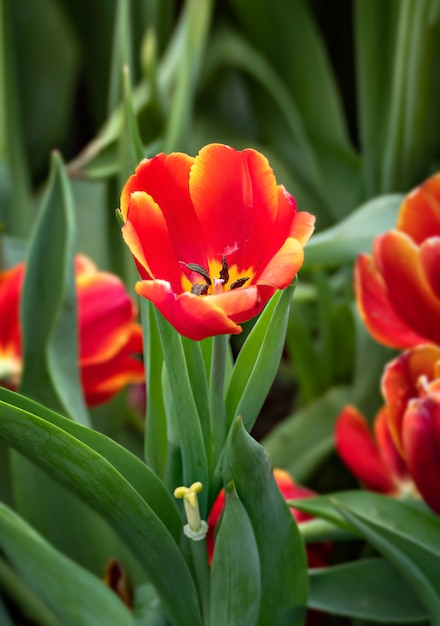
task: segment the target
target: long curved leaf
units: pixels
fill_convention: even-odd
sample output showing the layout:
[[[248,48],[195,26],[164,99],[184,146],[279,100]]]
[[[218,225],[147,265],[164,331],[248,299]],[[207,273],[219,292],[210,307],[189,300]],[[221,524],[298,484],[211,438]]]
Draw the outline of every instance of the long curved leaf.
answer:
[[[200,611],[194,583],[185,560],[169,532],[152,510],[135,490],[105,458],[66,432],[34,415],[10,405],[3,405],[0,414],[0,437],[34,462],[84,500],[104,517],[136,555],[155,585],[174,626],[201,625]]]
[[[92,623],[97,626],[106,626],[111,623],[120,626],[135,626],[135,621],[132,615],[112,590],[100,580],[56,550],[15,513],[0,503],[0,547],[17,570],[64,626],[88,626]]]

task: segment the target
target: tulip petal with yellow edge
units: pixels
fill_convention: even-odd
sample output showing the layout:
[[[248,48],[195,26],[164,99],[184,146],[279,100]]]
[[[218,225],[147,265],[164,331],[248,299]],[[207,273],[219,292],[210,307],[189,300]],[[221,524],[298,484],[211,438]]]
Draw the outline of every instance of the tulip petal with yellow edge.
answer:
[[[87,406],[95,406],[107,401],[111,398],[128,384],[143,382],[145,378],[144,366],[139,356],[142,350],[142,331],[140,325],[134,325],[131,331],[131,335],[119,351],[114,353],[112,357],[101,362],[90,363],[81,367],[81,378]],[[133,355],[139,354],[138,358]]]
[[[379,452],[385,466],[393,478],[395,483],[402,483],[409,482],[410,478],[407,466],[395,443],[390,431],[388,419],[388,407],[384,406],[378,413],[373,424],[374,435],[378,448]]]
[[[100,272],[82,278],[77,288],[80,344],[80,361],[82,365],[103,361],[113,355],[126,343],[136,316],[134,306],[123,284],[118,277],[108,273]]]
[[[260,275],[256,275],[254,280],[258,284],[264,284],[281,290],[291,284],[297,272],[300,268],[303,262],[304,256],[304,250],[298,240],[289,238],[285,242],[279,251],[275,254],[264,268]]]
[[[418,245],[426,239],[433,236],[440,236],[440,173],[437,173],[407,195],[404,200],[399,210],[397,222],[397,229],[406,232]]]
[[[440,348],[434,345],[421,345],[404,352],[387,364],[384,370],[381,382],[381,388],[388,410],[388,424],[395,443],[401,454],[405,455],[402,439],[402,427],[404,415],[409,401],[413,398],[417,398],[422,390],[421,385],[430,381],[437,376],[438,366],[440,362]]]
[[[436,298],[440,300],[440,274],[439,270],[440,266],[440,237],[431,237],[423,242],[420,247],[420,260],[424,274]]]
[[[355,407],[348,405],[342,411],[337,420],[335,430],[336,449],[343,462],[358,479],[370,490],[385,493],[392,493],[396,492],[396,486],[390,475],[389,469],[385,465],[371,431],[366,420]]]
[[[404,348],[423,343],[427,340],[408,326],[398,315],[391,305],[385,283],[376,266],[371,256],[363,254],[358,257],[355,267],[354,277],[357,303],[359,313],[364,323],[373,337],[382,344],[395,348]]]
[[[406,234],[396,231],[391,231],[376,239],[374,243],[373,254],[376,265],[379,269],[385,283],[390,304],[406,324],[425,339],[424,343],[431,341],[440,344],[440,326],[437,322],[440,318],[440,301],[435,295],[424,273],[420,259],[419,248]]]
[[[403,429],[403,440],[408,466],[412,477],[421,495],[427,503],[436,513],[440,514],[440,396],[432,396],[411,401],[405,414]]]

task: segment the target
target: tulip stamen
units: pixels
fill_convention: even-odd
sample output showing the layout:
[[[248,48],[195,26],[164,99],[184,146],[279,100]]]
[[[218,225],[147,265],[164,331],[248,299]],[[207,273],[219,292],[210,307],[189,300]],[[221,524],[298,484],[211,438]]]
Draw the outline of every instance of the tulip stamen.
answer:
[[[249,279],[249,277],[242,277],[233,282],[230,286],[230,290],[231,290],[242,287]]]
[[[208,272],[203,266],[197,264],[189,263],[185,266],[190,270],[198,274],[203,277],[207,284],[207,285],[211,286],[212,282]]]
[[[226,258],[223,254],[222,261],[222,266],[219,274],[219,278],[223,281],[223,284],[227,284],[229,280],[229,266],[227,262],[226,263]]]
[[[199,296],[203,296],[208,294],[209,285],[205,283],[197,283],[192,285],[191,289],[191,293],[196,295]]]

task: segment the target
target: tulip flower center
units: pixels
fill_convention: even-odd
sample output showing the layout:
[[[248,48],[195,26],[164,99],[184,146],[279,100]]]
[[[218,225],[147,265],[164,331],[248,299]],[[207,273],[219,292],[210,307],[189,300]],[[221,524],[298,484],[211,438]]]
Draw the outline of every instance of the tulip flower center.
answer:
[[[231,281],[231,272],[225,256],[223,255],[218,277],[212,277],[207,269],[200,265],[192,263],[185,264],[181,261],[180,266],[191,283],[191,293],[195,295],[202,296],[221,293],[227,290],[233,290],[242,287],[251,277],[238,277]]]

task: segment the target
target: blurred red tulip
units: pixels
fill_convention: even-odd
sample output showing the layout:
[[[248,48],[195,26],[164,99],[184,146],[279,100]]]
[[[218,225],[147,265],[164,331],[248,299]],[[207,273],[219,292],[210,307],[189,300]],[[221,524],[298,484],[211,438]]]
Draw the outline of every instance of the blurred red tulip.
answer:
[[[369,331],[379,342],[392,347],[404,349],[424,343],[440,343],[440,276],[438,269],[440,262],[440,174],[436,174],[408,195],[400,208],[396,228],[376,238],[373,243],[372,255],[360,254],[355,267],[355,285],[358,307],[362,318]]]
[[[367,489],[397,496],[408,494],[421,496],[434,511],[440,514],[440,491],[438,487],[440,480],[440,347],[429,344],[415,347],[404,352],[386,366],[382,379],[382,392],[386,404],[379,412],[374,423],[374,435],[370,430],[364,417],[352,406],[345,407],[338,418],[335,430],[336,448],[341,458],[354,475],[358,477]]]
[[[112,397],[128,383],[142,381],[144,377],[144,366],[138,357],[142,352],[142,333],[140,325],[136,321],[137,313],[136,308],[120,279],[110,273],[98,271],[94,263],[83,255],[76,255],[75,268],[78,307],[79,363],[81,380],[86,403],[91,406],[104,402]],[[24,263],[0,274],[0,379],[2,385],[15,390],[19,385],[22,370],[21,339],[19,316],[20,297],[25,271]]]
[[[295,200],[276,180],[273,172],[264,156],[252,149],[237,151],[225,145],[211,144],[203,148],[195,158],[182,153],[162,154],[141,162],[124,187],[121,198],[121,213],[124,221],[123,236],[135,259],[142,279],[136,286],[137,293],[151,301],[179,333],[195,341],[216,335],[241,332],[240,324],[257,315],[277,289],[287,288],[303,263],[303,248],[313,232],[315,218],[309,213],[297,211]]]

